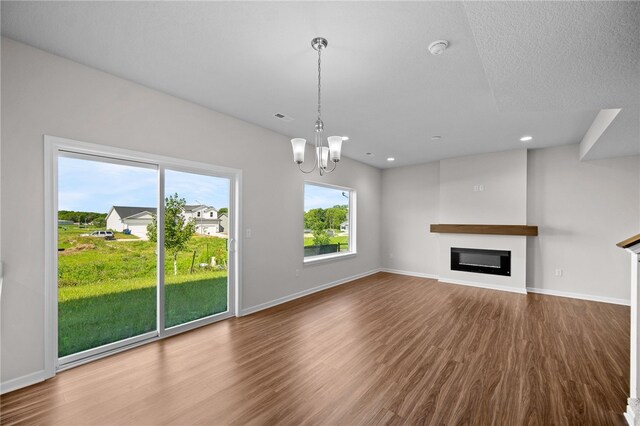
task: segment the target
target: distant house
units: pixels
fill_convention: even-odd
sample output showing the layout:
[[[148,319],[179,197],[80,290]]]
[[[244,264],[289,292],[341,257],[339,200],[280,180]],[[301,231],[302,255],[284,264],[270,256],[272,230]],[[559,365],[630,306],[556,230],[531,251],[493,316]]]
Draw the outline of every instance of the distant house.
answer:
[[[210,235],[221,232],[220,227],[221,219],[218,218],[217,210],[213,207],[200,204],[201,205],[185,205],[183,216],[187,219],[193,219],[195,224],[195,232],[198,234]]]
[[[107,229],[122,232],[128,229],[132,234],[143,239],[147,239],[147,225],[151,223],[154,215],[157,213],[157,209],[153,207],[113,206],[107,215],[106,222]]]
[[[347,221],[340,223],[340,231],[343,232],[348,232],[349,230],[349,222]]]
[[[152,221],[157,212],[156,208],[150,207],[113,206],[110,210],[107,216],[107,229],[122,232],[128,229],[132,234],[146,240],[147,227]],[[195,226],[195,233],[199,234],[210,235],[220,232],[222,219],[218,218],[216,209],[210,206],[202,205],[186,205],[182,215],[187,220],[193,219]]]
[[[223,214],[219,216],[220,222],[219,228],[219,232],[224,234],[228,234],[228,215],[224,213]]]

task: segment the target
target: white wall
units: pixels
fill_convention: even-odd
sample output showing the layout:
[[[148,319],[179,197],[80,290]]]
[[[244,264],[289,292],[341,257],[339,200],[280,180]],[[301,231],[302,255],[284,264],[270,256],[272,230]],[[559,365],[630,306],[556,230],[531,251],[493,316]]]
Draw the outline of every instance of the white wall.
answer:
[[[358,255],[352,258],[303,267],[302,233],[303,225],[303,177],[292,161],[289,138],[281,135],[10,40],[2,39],[2,143],[1,188],[3,199],[1,214],[2,250],[6,267],[1,306],[0,353],[2,362],[0,376],[4,382],[38,372],[43,369],[44,312],[43,141],[44,134],[204,162],[243,170],[243,225],[252,229],[252,238],[244,240],[242,307],[248,308],[331,282],[379,268],[381,184],[381,171],[349,159],[341,162],[337,171],[319,181],[356,188],[358,203]],[[277,213],[264,215],[269,209]]]
[[[638,233],[640,229],[640,156],[579,162],[579,145],[529,151],[528,163],[529,186],[528,203],[528,222],[539,226],[540,236],[528,240],[529,267],[527,285],[538,289],[567,292],[599,297],[628,300],[630,296],[630,277],[628,253],[615,246],[616,243]],[[555,269],[563,269],[562,277],[555,277]]]
[[[421,165],[388,169],[383,171],[382,194],[382,246],[381,253],[384,269],[408,272],[416,274],[427,275],[437,274],[439,261],[439,247],[438,236],[429,232],[430,224],[439,222],[439,161]]]
[[[640,156],[583,162],[579,162],[579,144],[568,146],[527,151],[526,166],[519,160],[520,174],[526,169],[526,183],[519,179],[516,186],[509,188],[514,175],[507,171],[512,167],[506,163],[490,173],[497,178],[493,183],[477,174],[481,171],[468,163],[477,156],[442,161],[455,168],[451,170],[437,163],[383,170],[383,223],[394,223],[394,229],[383,232],[383,265],[388,268],[436,276],[441,273],[441,268],[434,264],[431,252],[437,245],[429,234],[424,222],[475,223],[516,223],[538,225],[540,236],[527,238],[527,265],[526,284],[529,289],[586,298],[624,302],[630,300],[628,254],[614,245],[618,242],[637,233],[640,228]],[[512,216],[504,217],[503,206],[495,197],[516,190],[526,194],[526,199],[511,200],[508,204]],[[485,184],[485,192],[502,187],[500,193],[485,195],[481,192],[472,192],[475,184]],[[465,197],[457,202],[447,193],[451,189],[466,191]],[[439,193],[441,214],[427,199]],[[441,184],[433,172],[438,169],[451,182]],[[563,277],[555,277],[555,269],[563,269]],[[487,154],[499,158],[506,153]],[[459,176],[450,177],[458,167]],[[441,253],[441,263],[449,260]],[[502,208],[492,210],[493,202]],[[424,216],[415,210],[424,208]],[[388,253],[394,253],[394,259],[388,259]],[[469,167],[474,167],[473,173],[468,173]],[[495,201],[484,204],[483,199]],[[427,170],[433,174],[427,179]]]
[[[108,229],[121,232],[124,230],[124,225],[121,219],[118,214],[115,210],[113,210],[110,215],[107,216],[106,225],[106,229]]]
[[[526,224],[527,180],[527,150],[516,150],[441,160],[440,165],[440,223],[481,224]],[[474,191],[475,185],[484,187],[484,191]]]
[[[527,149],[509,151],[440,160],[440,223],[449,224],[500,224],[523,225],[527,224]],[[438,274],[440,281],[496,288],[523,293],[526,292],[526,237],[522,236],[457,234],[442,233],[438,234],[440,259]],[[493,275],[451,270],[451,247],[459,247],[511,251],[511,268],[509,276]]]

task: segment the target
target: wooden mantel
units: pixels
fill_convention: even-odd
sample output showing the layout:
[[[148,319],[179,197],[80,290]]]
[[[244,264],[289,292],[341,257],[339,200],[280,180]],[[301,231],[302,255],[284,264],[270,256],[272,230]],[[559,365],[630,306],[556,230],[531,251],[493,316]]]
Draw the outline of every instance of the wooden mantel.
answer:
[[[626,249],[640,243],[640,234],[636,234],[638,235],[633,236],[622,241],[616,244],[618,247]]]
[[[451,233],[474,234],[501,235],[528,236],[538,236],[538,226],[518,225],[496,225],[474,224],[430,224],[430,231],[436,233]]]

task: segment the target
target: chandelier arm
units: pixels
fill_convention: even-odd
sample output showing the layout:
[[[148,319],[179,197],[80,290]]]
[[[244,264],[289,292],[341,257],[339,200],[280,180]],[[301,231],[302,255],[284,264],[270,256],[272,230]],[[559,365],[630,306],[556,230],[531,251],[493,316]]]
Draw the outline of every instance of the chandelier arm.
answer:
[[[298,164],[298,167],[301,172],[305,174],[308,174],[313,172],[317,167],[317,162],[314,162],[314,166],[310,170],[306,171],[302,169],[301,163]]]
[[[328,169],[323,170],[325,171],[323,172],[327,174],[332,172],[335,170],[336,170],[337,166],[337,162],[332,161],[333,165],[334,165],[332,169],[328,170]]]
[[[307,174],[311,173],[318,168],[318,158],[317,151],[318,150],[314,149],[314,159],[313,166],[310,170],[306,171],[302,168],[302,163],[299,163],[298,166],[299,170],[305,174]],[[318,141],[317,134],[316,135],[315,142],[315,146],[319,145],[318,144]]]

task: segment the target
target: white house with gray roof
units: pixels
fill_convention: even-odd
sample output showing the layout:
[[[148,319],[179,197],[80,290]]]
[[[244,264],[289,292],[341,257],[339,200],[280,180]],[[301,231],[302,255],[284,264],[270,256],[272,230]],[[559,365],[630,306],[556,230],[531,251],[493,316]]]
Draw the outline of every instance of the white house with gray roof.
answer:
[[[122,232],[128,229],[131,234],[146,240],[147,225],[151,223],[154,215],[157,213],[157,209],[153,207],[114,206],[109,211],[106,220],[106,228],[116,231]]]
[[[198,205],[185,205],[183,216],[187,219],[193,219],[195,224],[195,232],[198,234],[211,235],[220,232],[220,223],[221,221],[218,217],[218,211],[214,207],[200,204]]]

